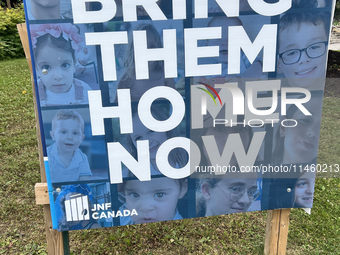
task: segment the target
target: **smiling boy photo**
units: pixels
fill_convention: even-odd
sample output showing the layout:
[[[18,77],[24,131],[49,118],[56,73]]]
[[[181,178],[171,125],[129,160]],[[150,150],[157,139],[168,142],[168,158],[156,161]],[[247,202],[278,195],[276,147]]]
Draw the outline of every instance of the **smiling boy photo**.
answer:
[[[329,18],[332,15],[322,12],[297,12],[285,14],[281,19],[279,26],[279,47],[278,54],[277,73],[287,80],[288,85],[294,87],[301,87],[313,90],[322,90],[324,85],[327,56]]]
[[[51,183],[78,181],[92,175],[87,157],[79,148],[79,147],[85,136],[84,133],[84,122],[80,114],[72,110],[59,110],[53,118],[52,121],[52,130],[50,131],[50,135],[55,142],[52,146],[47,147],[47,151],[50,171],[51,179]]]

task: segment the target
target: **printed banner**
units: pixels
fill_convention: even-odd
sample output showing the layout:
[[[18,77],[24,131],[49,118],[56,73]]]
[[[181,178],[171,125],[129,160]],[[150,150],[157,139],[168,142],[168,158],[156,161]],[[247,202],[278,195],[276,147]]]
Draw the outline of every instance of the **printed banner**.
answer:
[[[25,4],[40,121],[53,228],[63,231],[155,222],[197,217],[293,207],[312,208],[328,45],[334,2],[323,0],[283,0],[275,1],[251,0],[171,0],[116,0],[64,0],[48,1],[26,0]]]

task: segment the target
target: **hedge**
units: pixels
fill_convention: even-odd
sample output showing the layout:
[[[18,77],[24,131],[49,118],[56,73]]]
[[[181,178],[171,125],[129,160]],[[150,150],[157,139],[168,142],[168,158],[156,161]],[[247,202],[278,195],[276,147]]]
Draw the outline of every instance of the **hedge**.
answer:
[[[19,58],[24,57],[24,52],[21,43],[19,35],[17,29],[16,24],[25,22],[25,16],[24,12],[23,5],[18,6],[20,7],[9,9],[5,9],[0,6],[0,61],[6,59]]]

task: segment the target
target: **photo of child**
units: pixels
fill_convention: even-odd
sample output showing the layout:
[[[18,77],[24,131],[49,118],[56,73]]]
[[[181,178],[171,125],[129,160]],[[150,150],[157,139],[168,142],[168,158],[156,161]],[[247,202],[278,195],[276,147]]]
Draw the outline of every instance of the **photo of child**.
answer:
[[[135,209],[137,211],[138,215],[120,218],[121,225],[125,225],[146,223],[163,221],[183,219],[178,210],[177,207],[178,200],[184,197],[188,189],[187,179],[172,179],[165,177],[161,177],[159,178],[154,178],[149,181],[130,180],[124,181],[119,190],[121,196],[120,200],[125,199],[125,203],[120,208],[121,212],[125,209],[131,210]]]
[[[295,207],[310,208],[311,208],[313,204],[313,200],[315,183],[315,178],[311,178],[309,173],[304,173],[296,182],[295,186],[295,190],[294,203]]]
[[[72,13],[72,9],[71,0],[27,0],[26,3],[28,12],[27,13],[27,19],[31,21],[40,20],[47,20],[68,19],[72,19],[73,15]]]
[[[52,119],[52,130],[49,132],[54,142],[51,146],[47,147],[47,152],[50,171],[51,183],[63,182],[70,182],[82,180],[92,175],[92,174],[87,157],[79,148],[85,136],[84,133],[84,122],[82,116],[74,110],[59,110]]]
[[[212,18],[208,23],[207,27],[222,27],[222,39],[213,39],[207,40],[206,45],[209,46],[219,46],[219,57],[213,58],[216,63],[222,63],[222,76],[229,78],[260,78],[262,74],[262,60],[258,57],[251,65],[242,50],[241,54],[241,58],[240,75],[228,75],[228,38],[229,40],[228,30],[230,26],[243,26],[242,22],[239,18],[235,17],[218,16]]]
[[[313,204],[314,189],[315,183],[315,173],[304,171],[301,174],[300,170],[299,172],[290,174],[289,178],[274,178],[270,179],[270,187],[268,209],[281,208],[312,208]]]
[[[151,170],[151,175],[157,175],[161,174],[157,168],[156,159],[156,154],[160,146],[167,140],[173,137],[182,136],[175,130],[171,130],[167,132],[156,132],[145,127],[138,117],[137,108],[132,108],[133,132],[128,136],[127,141],[127,148],[135,158],[137,154],[136,143],[140,140],[149,140],[149,147]],[[170,154],[168,159],[171,166],[175,168],[181,168],[186,165],[188,160],[185,152],[181,150],[177,148],[172,150]],[[163,105],[163,109],[160,104],[151,106],[151,111],[154,118],[160,121],[167,120],[170,116],[169,109]]]
[[[197,22],[195,26],[210,27],[222,27],[222,35],[220,39],[212,39],[206,40],[205,45],[201,46],[219,46],[219,56],[199,59],[199,64],[221,64],[222,66],[221,75],[207,76],[193,79],[194,84],[201,83],[207,84],[214,87],[215,84],[223,84],[229,82],[238,82],[239,87],[244,91],[245,81],[251,79],[253,80],[266,79],[267,74],[262,72],[262,57],[259,55],[251,64],[243,51],[241,49],[240,60],[240,74],[228,74],[228,52],[229,48],[228,44],[229,36],[229,28],[236,26],[243,26],[243,23],[241,19],[237,17],[216,16],[211,18],[207,24]],[[251,40],[255,39],[255,35],[254,31],[257,31],[262,23],[268,21],[264,19],[259,19],[256,15],[254,18],[254,25],[247,28],[246,31]],[[244,19],[249,19],[249,16]]]
[[[30,7],[28,13],[28,20],[41,20],[60,19],[64,19],[64,18],[60,13],[60,1],[62,0],[29,0]]]
[[[261,203],[260,199],[262,183],[262,177],[256,173],[244,173],[242,177],[241,171],[235,176],[224,176],[229,173],[224,173],[225,175],[214,176],[214,173],[208,171],[208,166],[215,166],[216,162],[211,161],[209,152],[211,151],[211,148],[206,148],[202,137],[207,136],[213,136],[218,150],[219,155],[223,155],[224,151],[228,149],[226,143],[229,136],[234,134],[238,134],[242,142],[242,150],[248,151],[253,135],[253,129],[249,126],[238,125],[230,127],[223,125],[213,125],[213,118],[209,117],[204,120],[204,127],[201,129],[193,129],[190,134],[192,139],[201,149],[201,155],[200,168],[206,170],[195,173],[197,178],[196,189],[196,215],[199,217],[225,214],[261,210]],[[234,153],[231,157],[229,164],[232,167],[240,167]],[[216,118],[223,118],[221,116],[223,111],[221,111]],[[237,145],[234,145],[234,150]]]
[[[322,90],[325,82],[325,75],[328,47],[328,33],[331,14],[329,13],[314,11],[306,11],[304,12],[295,12],[284,14],[280,20],[279,26],[277,71],[278,75],[286,79],[288,86],[295,87],[302,87],[311,90]]]
[[[222,39],[213,39],[207,40],[207,46],[219,46],[219,56],[213,59],[218,63],[222,63],[222,75],[228,78],[228,28],[231,26],[243,26],[242,22],[239,18],[233,17],[232,18],[224,16],[220,16],[216,17],[213,17],[209,22],[207,27],[222,27]],[[247,59],[244,53],[242,51],[241,57],[240,78],[259,78],[262,74],[262,63],[259,59],[255,60],[252,66]],[[231,78],[236,75],[229,75]]]
[[[222,12],[222,10],[218,4],[215,0],[208,0],[208,13],[218,13]],[[247,12],[252,11],[252,9],[249,5],[247,0],[239,0],[239,8],[240,12]]]
[[[257,174],[253,173],[252,179],[248,174],[248,178],[202,178],[198,179],[196,194],[196,213],[198,217],[218,215],[235,213],[246,212],[251,205],[260,195],[260,191],[257,185]],[[260,210],[260,207],[252,210]]]
[[[41,106],[80,104],[88,104],[88,91],[92,90],[90,86],[81,80],[74,78],[74,74],[76,70],[75,65],[77,61],[75,57],[76,52],[80,52],[84,49],[80,46],[84,39],[79,35],[77,26],[67,23],[61,24],[30,25],[36,72],[38,77],[38,89],[40,102]]]
[[[294,104],[288,108],[285,116],[281,117],[280,123],[286,119],[285,126],[280,125],[275,132],[275,142],[273,146],[272,161],[271,165],[279,166],[283,164],[301,165],[303,169],[311,167],[303,164],[315,164],[317,159],[321,120],[321,107],[323,98],[321,94],[312,94],[311,99],[303,105],[312,115],[306,115]],[[308,208],[312,208],[314,190],[315,172],[300,172],[300,170],[293,173],[289,173],[288,177],[275,173],[271,175],[271,179],[267,179],[270,183],[270,188],[268,206],[266,209],[299,207]],[[289,188],[289,192],[286,190]]]
[[[330,0],[293,0],[292,3],[292,8],[317,8],[330,7],[332,3],[332,1]]]
[[[238,134],[242,142],[242,146],[241,150],[248,151],[251,141],[253,137],[253,130],[251,126],[240,124],[230,127],[230,123],[226,124],[214,124],[214,119],[222,119],[224,118],[225,108],[223,107],[220,111],[215,118],[213,118],[209,115],[206,116],[203,122],[203,128],[199,129],[192,129],[190,132],[190,136],[191,140],[195,142],[200,149],[201,147],[201,157],[200,166],[207,166],[216,165],[217,162],[213,162],[210,160],[211,152],[211,147],[206,149],[206,145],[203,142],[203,137],[208,136],[213,136],[218,150],[219,155],[222,155],[225,150],[227,150],[226,145],[229,136],[233,134]],[[230,160],[229,165],[234,166],[238,166],[238,163],[236,159],[235,154],[233,154]],[[258,158],[263,155],[257,155]],[[233,150],[236,146],[235,144]]]
[[[129,88],[131,95],[131,101],[133,102],[138,101],[143,94],[151,88],[158,86],[167,86],[175,88],[175,83],[173,78],[165,78],[164,73],[164,66],[163,61],[149,61],[148,67],[149,71],[149,79],[141,80],[137,80],[135,74],[134,49],[133,42],[131,42],[128,47],[124,65],[125,67],[125,72],[122,77],[118,83],[118,89],[122,89]],[[148,49],[155,48],[162,48],[162,41],[160,36],[156,28],[152,24],[144,23],[140,23],[137,27],[133,28],[133,31],[138,31],[145,30],[147,34],[147,45]],[[114,100],[117,101],[117,98]]]
[[[305,103],[304,106],[312,115],[306,115],[297,108],[296,105],[291,105],[287,111],[286,115],[280,119],[281,121],[287,119],[294,120],[298,123],[294,126],[296,122],[290,121],[285,122],[287,127],[280,125],[279,129],[276,132],[275,141],[275,145],[272,156],[272,164],[278,165],[283,164],[312,163],[316,162],[318,150],[318,144],[320,132],[321,118],[321,110],[320,105],[322,105],[322,95],[313,95],[309,102]]]

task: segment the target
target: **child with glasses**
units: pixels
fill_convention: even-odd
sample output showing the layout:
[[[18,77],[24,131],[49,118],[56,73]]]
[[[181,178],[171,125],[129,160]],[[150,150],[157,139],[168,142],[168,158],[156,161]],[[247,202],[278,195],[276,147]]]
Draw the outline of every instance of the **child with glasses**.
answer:
[[[260,193],[257,184],[257,175],[255,172],[252,177],[247,174],[247,178],[200,178],[196,192],[196,214],[200,217],[235,213],[246,212],[253,202],[259,197]]]
[[[258,182],[263,183],[259,179],[256,173],[246,173],[243,178],[228,178],[224,176],[221,178],[213,178],[218,176],[210,175],[213,173],[208,173],[210,178],[205,178],[205,177],[198,179],[196,193],[196,215],[199,217],[244,212],[248,211],[250,206],[252,206],[252,210],[260,210],[260,202],[253,204],[260,194],[259,188],[257,184]],[[212,136],[214,137],[219,154],[222,155],[226,149],[226,142],[230,135],[238,134],[242,142],[243,148],[239,148],[246,151],[248,150],[253,134],[252,128],[248,126],[244,126],[240,125],[231,127],[227,127],[223,125],[216,125],[214,128],[212,118],[207,118],[204,122],[204,129],[197,129],[191,132],[191,138],[200,148],[204,148],[201,154],[200,166],[208,166],[215,165],[215,162],[211,162],[209,153],[210,149],[205,147],[203,141],[203,137],[208,136]],[[229,162],[229,166],[237,166],[238,163],[234,153]],[[222,110],[216,118],[221,118]],[[235,148],[241,145],[234,145]]]
[[[322,90],[324,85],[327,55],[328,35],[330,14],[328,13],[313,11],[309,11],[307,12],[287,13],[281,18],[279,26],[279,49],[278,56],[277,73],[287,79],[288,86],[297,87],[303,87],[312,90]]]

